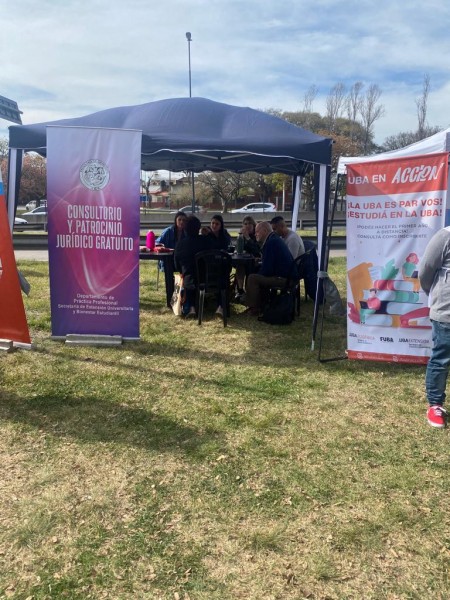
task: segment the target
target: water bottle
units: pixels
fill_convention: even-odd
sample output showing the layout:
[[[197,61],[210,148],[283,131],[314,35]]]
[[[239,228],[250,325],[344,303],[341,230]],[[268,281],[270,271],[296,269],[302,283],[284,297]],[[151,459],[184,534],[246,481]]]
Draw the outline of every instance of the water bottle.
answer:
[[[146,236],[146,247],[151,251],[153,251],[155,247],[155,235],[153,231],[148,231],[147,235]]]
[[[244,246],[245,242],[244,238],[242,234],[239,234],[237,239],[236,250],[237,254],[243,254],[244,252]]]

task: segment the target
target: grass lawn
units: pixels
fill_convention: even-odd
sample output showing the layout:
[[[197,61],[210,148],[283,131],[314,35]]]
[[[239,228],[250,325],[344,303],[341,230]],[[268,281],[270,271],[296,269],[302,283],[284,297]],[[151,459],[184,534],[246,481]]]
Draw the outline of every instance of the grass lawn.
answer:
[[[141,265],[141,342],[114,348],[69,347],[50,339],[48,264],[22,261],[19,266],[33,287],[25,303],[35,350],[0,355],[0,489],[0,598],[34,599],[294,600],[303,599],[445,599],[450,597],[450,560],[448,431],[434,431],[425,423],[424,367],[344,361],[319,363],[310,349],[312,302],[303,303],[301,317],[288,327],[269,326],[239,313],[244,309],[235,305],[227,329],[210,312],[202,326],[175,317],[164,305],[164,290],[155,291],[156,265],[148,261]],[[346,346],[346,320],[326,315],[324,330],[324,356],[342,356]],[[332,258],[329,272],[343,294],[345,289],[345,261]]]

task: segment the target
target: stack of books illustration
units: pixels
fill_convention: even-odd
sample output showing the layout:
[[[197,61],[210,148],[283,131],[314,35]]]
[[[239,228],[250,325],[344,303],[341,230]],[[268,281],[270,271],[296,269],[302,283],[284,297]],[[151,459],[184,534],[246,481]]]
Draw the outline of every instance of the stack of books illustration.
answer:
[[[417,277],[417,270],[405,279],[398,278],[398,269],[394,269],[392,273],[386,273],[386,268],[372,266],[369,270],[372,281],[371,287],[362,289],[362,298],[359,302],[360,308],[360,322],[368,325],[392,327],[419,327],[429,325],[428,318],[428,310],[426,296],[420,289]],[[386,278],[387,274],[392,275],[394,278]]]

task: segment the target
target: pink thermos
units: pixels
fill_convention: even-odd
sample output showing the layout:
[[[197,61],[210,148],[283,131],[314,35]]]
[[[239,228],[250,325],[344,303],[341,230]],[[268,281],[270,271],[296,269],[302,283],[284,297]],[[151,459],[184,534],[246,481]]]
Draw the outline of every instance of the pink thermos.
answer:
[[[155,235],[153,231],[148,231],[147,235],[146,236],[146,247],[151,251],[153,251],[155,247]]]

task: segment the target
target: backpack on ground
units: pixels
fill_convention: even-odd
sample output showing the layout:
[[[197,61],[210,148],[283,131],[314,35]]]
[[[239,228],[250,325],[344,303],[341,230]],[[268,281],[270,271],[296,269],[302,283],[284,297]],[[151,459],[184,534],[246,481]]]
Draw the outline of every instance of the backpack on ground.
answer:
[[[269,299],[264,308],[263,313],[259,320],[263,321],[270,324],[281,325],[285,325],[290,324],[294,320],[295,300],[293,295],[290,290],[274,290],[269,294]]]

